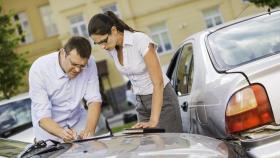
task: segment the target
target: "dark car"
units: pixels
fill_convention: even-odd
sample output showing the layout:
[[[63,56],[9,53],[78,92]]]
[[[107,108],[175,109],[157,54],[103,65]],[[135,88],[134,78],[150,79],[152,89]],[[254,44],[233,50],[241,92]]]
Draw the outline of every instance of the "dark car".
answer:
[[[34,137],[32,129],[31,108],[31,101],[28,95],[28,93],[23,93],[25,94],[22,94],[7,100],[2,100],[0,103],[0,137],[5,138],[28,142],[32,143],[34,138]]]
[[[7,138],[24,142],[33,143],[35,137],[33,131],[31,113],[31,100],[28,93],[24,93],[11,98],[0,101],[0,137],[3,138]],[[101,113],[99,120],[97,133],[105,128],[105,122],[104,124],[105,117]]]

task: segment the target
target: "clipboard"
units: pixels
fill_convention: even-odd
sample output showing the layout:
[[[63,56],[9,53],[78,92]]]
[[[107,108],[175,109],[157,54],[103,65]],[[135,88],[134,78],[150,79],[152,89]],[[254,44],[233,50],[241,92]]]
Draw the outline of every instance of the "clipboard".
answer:
[[[129,129],[125,129],[123,132],[123,134],[137,134],[152,133],[165,133],[165,129],[161,128],[127,128]]]

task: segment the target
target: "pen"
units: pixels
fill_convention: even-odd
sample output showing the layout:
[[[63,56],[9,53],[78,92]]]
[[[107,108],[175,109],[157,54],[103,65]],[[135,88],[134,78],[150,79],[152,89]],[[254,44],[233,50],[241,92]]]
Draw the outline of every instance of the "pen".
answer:
[[[67,124],[67,125],[63,127],[71,130],[70,126]]]
[[[74,137],[76,137],[74,138],[78,140],[82,138],[78,135],[77,135],[76,131]],[[67,125],[63,127],[66,128],[72,131],[73,131],[71,127],[67,124]]]

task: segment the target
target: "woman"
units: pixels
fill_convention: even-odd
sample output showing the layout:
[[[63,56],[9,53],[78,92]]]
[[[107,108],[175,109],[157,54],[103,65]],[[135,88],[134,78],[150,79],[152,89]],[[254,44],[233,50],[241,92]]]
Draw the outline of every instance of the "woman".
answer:
[[[139,122],[132,127],[135,128],[154,128],[152,127],[164,128],[166,132],[182,132],[182,122],[177,97],[166,75],[162,72],[156,50],[157,50],[157,44],[150,39],[146,34],[134,30],[117,17],[114,13],[109,11],[104,14],[97,14],[91,18],[88,26],[89,36],[93,39],[94,43],[100,45],[103,49],[107,50],[114,60],[116,67],[122,74],[127,76],[132,83],[133,91],[136,95],[137,102],[136,109],[138,116]]]

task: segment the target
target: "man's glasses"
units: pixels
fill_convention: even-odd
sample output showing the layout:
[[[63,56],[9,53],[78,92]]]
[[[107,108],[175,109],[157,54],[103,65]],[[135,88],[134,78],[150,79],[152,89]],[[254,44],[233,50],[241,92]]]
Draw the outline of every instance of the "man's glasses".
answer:
[[[69,61],[71,65],[72,66],[76,68],[78,68],[82,70],[83,70],[87,68],[87,64],[85,65],[83,65],[77,64],[70,60],[72,59],[69,57]]]
[[[105,44],[109,41],[108,40],[109,35],[106,35],[108,36],[104,39],[96,43],[93,43],[99,45]]]

